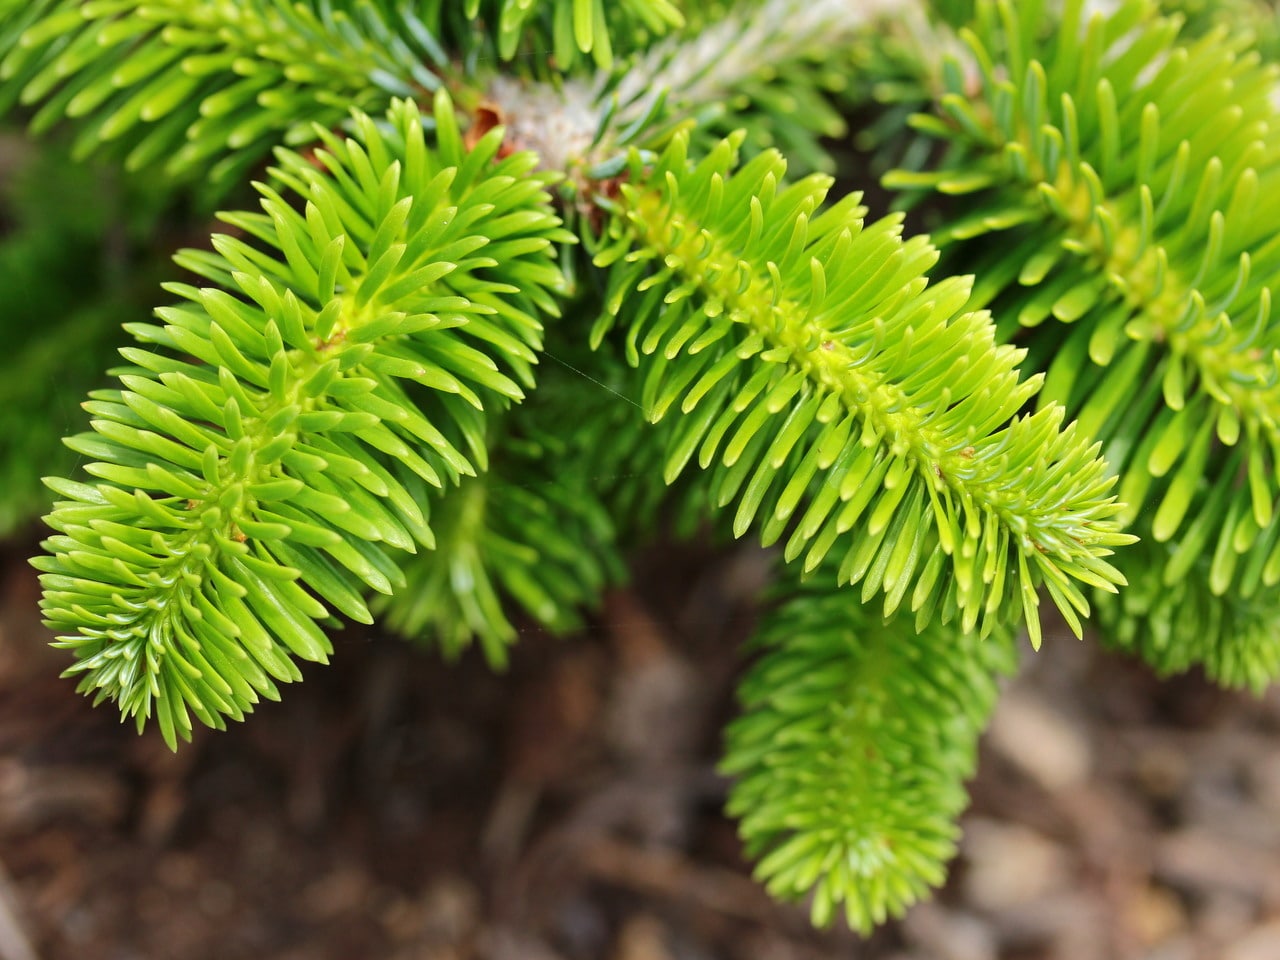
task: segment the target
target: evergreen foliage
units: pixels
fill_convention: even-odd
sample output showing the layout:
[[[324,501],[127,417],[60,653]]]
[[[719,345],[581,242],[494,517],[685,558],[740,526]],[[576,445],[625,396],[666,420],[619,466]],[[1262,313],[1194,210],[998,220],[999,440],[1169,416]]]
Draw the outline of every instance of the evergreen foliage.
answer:
[[[64,241],[147,215],[61,216],[51,173],[0,239],[10,358],[0,412],[0,530],[32,514],[38,473],[56,494],[41,569],[44,613],[84,690],[176,744],[200,723],[219,728],[332,654],[328,629],[372,619],[454,656],[474,642],[499,667],[523,623],[570,630],[648,536],[704,523],[778,547],[779,581],[725,746],[731,811],[770,891],[866,931],[942,882],[980,735],[1023,626],[1037,646],[1042,594],[1079,634],[1094,609],[1101,636],[1169,673],[1200,664],[1220,683],[1261,688],[1280,672],[1280,344],[1270,304],[1280,277],[1280,100],[1272,28],[1251,1],[1089,4],[808,0],[244,0],[0,0],[0,110],[56,146],[137,173],[130,208],[258,194],[258,209],[220,213],[226,230],[173,257],[156,322],[141,322],[131,306],[141,264],[65,291],[56,280],[86,253]],[[882,182],[932,233],[913,235],[902,212],[875,219],[846,179],[895,165]],[[66,389],[88,390],[88,424],[54,457]],[[134,341],[103,389],[104,349],[121,320]],[[850,166],[845,139],[877,148],[877,158]],[[85,376],[50,376],[83,353]],[[57,315],[47,330],[20,317]]]
[[[740,692],[745,714],[730,726],[724,772],[737,777],[727,809],[739,817],[747,850],[759,859],[758,873],[773,895],[797,899],[812,891],[811,912],[815,924],[827,924],[841,908],[851,928],[867,931],[941,883],[958,834],[955,819],[968,802],[963,782],[974,772],[978,740],[997,698],[997,678],[1015,663],[1011,631],[1003,624],[990,638],[952,630],[935,621],[917,633],[907,618],[885,623],[828,586],[791,583],[777,593],[780,604],[760,628],[754,641],[764,652],[743,681]]]
[[[966,59],[949,58],[937,78],[936,112],[916,115],[915,128],[949,143],[948,155],[934,170],[890,173],[886,183],[902,188],[928,187],[958,198],[934,240],[951,249],[951,263],[978,276],[976,298],[1001,317],[1001,338],[1029,343],[1024,370],[1046,372],[1040,403],[1061,402],[1086,433],[1103,441],[1106,461],[1119,476],[1124,523],[1160,549],[1134,551],[1118,562],[1136,588],[1121,603],[1104,603],[1106,632],[1117,641],[1149,651],[1157,663],[1180,667],[1198,659],[1223,682],[1260,687],[1275,674],[1276,656],[1262,640],[1240,644],[1261,605],[1280,616],[1280,526],[1275,517],[1280,485],[1280,368],[1272,354],[1278,343],[1270,300],[1280,278],[1280,245],[1274,227],[1280,206],[1280,135],[1273,98],[1280,72],[1220,27],[1181,46],[1178,17],[1144,17],[1148,4],[1125,2],[1111,16],[1081,23],[1083,2],[1068,2],[1052,37],[1025,5],[979,2],[973,26],[960,31]],[[1185,583],[1198,600],[1168,588]],[[1025,334],[1043,323],[1049,329],[1033,338]]]
[[[160,167],[167,176],[203,180],[220,192],[238,180],[277,144],[313,141],[312,124],[337,125],[355,109],[381,112],[394,96],[411,96],[440,88],[440,79],[427,65],[443,66],[444,53],[423,23],[407,6],[393,11],[369,2],[305,4],[271,0],[221,0],[211,3],[170,0],[145,4],[108,0],[39,0],[15,4],[1,31],[0,108],[12,101],[38,107],[30,124],[37,133],[64,121],[76,121],[75,155],[121,155],[128,170]]]
[[[82,688],[111,699],[141,724],[154,713],[168,742],[191,735],[190,714],[215,727],[300,675],[292,657],[325,662],[332,647],[319,625],[336,611],[361,622],[372,621],[361,591],[388,593],[405,582],[392,553],[436,545],[412,477],[435,488],[474,474],[486,464],[485,408],[520,398],[531,381],[542,329],[537,316],[556,310],[551,294],[562,278],[549,260],[559,225],[529,153],[492,163],[501,141],[497,131],[465,153],[443,94],[436,102],[437,148],[428,148],[416,106],[402,100],[391,109],[389,134],[357,114],[358,139],[340,140],[322,130],[321,167],[282,149],[274,177],[307,203],[301,214],[271,187],[261,186],[263,213],[223,215],[258,243],[215,235],[213,252],[184,252],[178,262],[217,286],[165,285],[187,303],[157,311],[165,325],[127,324],[142,347],[121,351],[134,368],[120,374],[121,389],[98,391],[86,405],[95,431],[68,440],[73,449],[92,460],[84,469],[105,482],[49,481],[64,500],[55,507],[44,572],[46,615],[76,653]],[[483,276],[501,262],[506,283]]]
[[[1017,383],[1018,350],[996,347],[987,315],[959,312],[970,296],[967,281],[957,277],[931,288],[923,274],[935,255],[924,237],[903,243],[895,216],[864,229],[857,193],[819,211],[831,180],[819,174],[784,187],[785,162],[768,151],[731,176],[733,143],[729,141],[690,167],[685,137],[677,136],[660,158],[621,187],[612,234],[594,263],[610,267],[605,313],[591,334],[598,341],[618,320],[625,329],[628,354],[644,373],[640,402],[651,421],[677,409],[686,418],[670,443],[664,477],[669,483],[694,461],[707,470],[716,507],[737,503],[732,530],[741,537],[759,517],[766,545],[790,533],[783,555],[811,571],[838,546],[840,581],[863,584],[863,603],[883,590],[886,616],[907,598],[921,625],[935,616],[984,635],[1010,598],[1022,603],[1038,643],[1035,586],[1042,578],[1063,614],[1089,610],[1073,579],[1112,589],[1119,576],[1101,555],[1128,538],[1108,530],[1115,507],[1097,454],[1061,425],[1060,407],[1014,419],[1039,382]]]

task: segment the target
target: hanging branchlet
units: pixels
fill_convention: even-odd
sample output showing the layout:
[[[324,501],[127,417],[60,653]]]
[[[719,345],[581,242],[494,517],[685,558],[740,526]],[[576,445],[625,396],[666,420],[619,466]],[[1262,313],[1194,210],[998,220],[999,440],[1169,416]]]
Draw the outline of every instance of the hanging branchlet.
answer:
[[[1037,641],[1036,588],[1041,581],[1076,628],[1088,608],[1077,582],[1112,589],[1124,580],[1103,557],[1131,538],[1116,531],[1105,466],[1056,406],[1014,419],[1038,388],[1038,379],[1018,382],[1019,350],[994,343],[994,329],[984,313],[964,312],[969,286],[960,277],[929,286],[925,273],[937,256],[924,237],[903,242],[897,217],[864,227],[857,194],[821,209],[830,181],[818,175],[784,187],[785,162],[775,153],[764,153],[735,172],[735,141],[726,141],[695,166],[686,162],[686,138],[679,135],[652,169],[635,168],[616,202],[616,215],[595,262],[611,268],[605,311],[592,336],[597,342],[620,319],[631,359],[643,372],[642,404],[651,420],[682,417],[669,452],[665,478],[670,482],[694,462],[712,473],[713,498],[722,508],[736,502],[735,534],[758,524],[765,544],[785,539],[785,555],[812,571],[834,549],[842,582],[862,584],[863,603],[883,592],[886,615],[907,602],[921,622],[960,615],[963,630],[988,629],[1007,597],[1020,598]]]
[[[965,781],[974,772],[978,738],[996,701],[998,677],[1015,663],[1012,632],[1002,625],[988,639],[956,632],[934,622],[918,635],[907,618],[885,623],[823,580],[804,588],[792,583],[778,594],[782,604],[764,621],[752,643],[762,654],[739,686],[743,715],[729,726],[723,772],[735,777],[727,809],[740,818],[740,831],[762,881],[773,895],[786,900],[808,899],[814,923],[825,926],[842,913],[851,928],[867,932],[941,885],[959,833],[954,820],[967,804]]]
[[[1260,589],[1273,595],[1266,603],[1280,611],[1280,370],[1280,330],[1272,311],[1273,292],[1280,284],[1280,244],[1273,227],[1280,214],[1280,118],[1272,99],[1280,69],[1241,48],[1244,41],[1222,29],[1181,44],[1177,18],[1151,17],[1147,4],[1135,0],[1085,21],[1083,2],[1067,3],[1061,24],[1046,32],[1046,19],[1008,3],[983,1],[971,26],[960,33],[981,80],[974,92],[959,60],[946,62],[936,113],[916,117],[915,127],[952,145],[947,159],[936,171],[891,173],[885,183],[906,190],[932,189],[956,198],[955,217],[936,237],[952,255],[949,264],[978,273],[977,298],[1005,318],[1001,337],[1029,339],[1028,369],[1046,372],[1043,402],[1062,402],[1087,435],[1103,440],[1103,454],[1122,479],[1117,494],[1128,505],[1120,519],[1144,537],[1169,544],[1160,563],[1121,568],[1154,581],[1142,593],[1153,595],[1200,569],[1208,594],[1258,601]],[[1018,333],[1048,322],[1056,326],[1028,337]],[[1236,622],[1225,611],[1213,623]]]
[[[437,148],[428,148],[417,108],[398,102],[383,134],[368,116],[355,115],[360,139],[341,141],[322,130],[321,169],[296,154],[281,150],[274,176],[287,193],[261,185],[263,213],[225,216],[257,242],[215,237],[215,252],[184,252],[177,261],[213,286],[167,285],[187,303],[157,311],[164,325],[129,325],[142,346],[122,351],[133,367],[120,374],[120,388],[96,393],[88,404],[95,432],[69,440],[98,482],[47,481],[64,499],[50,517],[49,556],[34,561],[44,572],[44,610],[62,646],[75,652],[81,688],[114,700],[141,725],[153,712],[169,743],[191,735],[190,714],[215,727],[299,674],[292,658],[324,661],[331,647],[319,624],[331,621],[331,610],[368,622],[365,592],[387,593],[404,581],[393,554],[434,545],[433,533],[408,482],[442,486],[486,465],[485,408],[521,399],[542,338],[537,314],[553,313],[561,275],[551,260],[552,244],[565,239],[529,153],[494,162],[500,130],[465,154],[445,98],[436,102]],[[288,193],[306,202],[301,214],[284,198]]]

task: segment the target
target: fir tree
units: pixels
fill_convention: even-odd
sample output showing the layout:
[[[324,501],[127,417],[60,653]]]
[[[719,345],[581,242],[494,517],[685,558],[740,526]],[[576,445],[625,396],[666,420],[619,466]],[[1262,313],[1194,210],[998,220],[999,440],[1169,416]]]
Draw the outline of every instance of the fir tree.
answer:
[[[57,282],[57,247],[24,230],[0,239],[8,305],[29,285],[60,323],[41,328],[8,309],[10,411],[45,409],[51,370],[86,355],[87,429],[65,441],[80,467],[52,452],[68,413],[0,421],[0,524],[39,510],[35,478],[56,468],[42,571],[44,613],[84,690],[178,744],[198,722],[220,728],[300,676],[297,661],[327,661],[340,619],[382,622],[453,655],[474,641],[500,666],[521,619],[566,631],[625,570],[625,556],[655,528],[711,520],[727,533],[777,546],[778,581],[725,747],[733,813],[768,889],[866,931],[942,880],[980,736],[1022,626],[1038,647],[1042,596],[1080,633],[1092,609],[1103,641],[1139,652],[1163,673],[1201,664],[1220,683],[1262,688],[1280,669],[1272,627],[1280,610],[1280,335],[1270,305],[1280,272],[1280,133],[1274,20],[1254,3],[966,3],[602,0],[0,0],[0,110],[83,158],[127,171],[135,211],[163,196],[222,206],[226,231],[176,255],[152,322],[95,289],[70,302]],[[844,179],[875,168],[900,209],[876,220]],[[109,381],[93,382],[121,320],[131,339]],[[140,219],[115,210],[88,232]],[[872,153],[848,167],[846,142]],[[929,233],[906,235],[904,209]]]

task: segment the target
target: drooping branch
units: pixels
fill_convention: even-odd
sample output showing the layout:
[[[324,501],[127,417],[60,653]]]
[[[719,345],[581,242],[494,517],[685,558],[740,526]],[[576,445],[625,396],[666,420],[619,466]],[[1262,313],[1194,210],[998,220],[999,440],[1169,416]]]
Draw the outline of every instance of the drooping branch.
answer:
[[[932,623],[919,635],[904,617],[887,624],[823,581],[803,588],[792,582],[777,594],[782,603],[763,623],[753,643],[762,654],[738,688],[744,714],[729,726],[723,771],[735,777],[727,810],[740,819],[740,830],[758,876],[773,895],[786,899],[808,898],[813,922],[823,926],[842,914],[852,928],[866,933],[940,885],[956,848],[956,818],[968,802],[964,782],[975,770],[978,738],[996,701],[998,676],[1009,671],[1015,660],[1011,632],[1003,626],[985,640]]]
[[[99,482],[48,481],[64,498],[51,515],[50,555],[34,561],[44,572],[44,614],[76,657],[82,688],[114,700],[141,725],[154,712],[169,743],[191,734],[189,710],[210,726],[242,715],[260,695],[275,696],[274,682],[298,677],[291,656],[323,661],[331,648],[319,626],[333,610],[366,622],[365,591],[388,592],[404,580],[392,554],[434,545],[433,532],[406,483],[442,485],[485,467],[485,409],[518,400],[531,381],[542,334],[537,314],[553,313],[562,275],[551,261],[552,244],[564,239],[531,154],[518,154],[494,164],[500,133],[465,153],[446,100],[438,98],[434,117],[439,147],[428,149],[417,108],[404,101],[393,107],[387,134],[364,115],[355,116],[360,140],[339,141],[324,131],[323,171],[296,154],[281,151],[276,178],[306,204],[301,214],[271,187],[262,187],[264,212],[226,217],[258,243],[215,237],[216,253],[187,252],[178,261],[214,286],[169,285],[187,304],[158,311],[164,325],[130,325],[141,346],[123,352],[134,367],[89,403],[95,432],[70,440]]]

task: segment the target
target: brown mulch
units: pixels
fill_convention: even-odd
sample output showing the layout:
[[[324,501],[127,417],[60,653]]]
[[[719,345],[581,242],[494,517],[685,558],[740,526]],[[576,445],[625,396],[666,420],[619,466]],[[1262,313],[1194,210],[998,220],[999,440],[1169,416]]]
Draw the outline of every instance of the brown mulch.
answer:
[[[503,676],[471,654],[454,664],[375,632],[344,631],[332,666],[307,668],[306,680],[225,733],[202,732],[176,755],[75,693],[37,620],[35,580],[19,547],[0,555],[0,960],[238,960],[659,960],[873,958],[880,960],[1276,960],[1280,954],[1280,694],[1260,699],[1215,690],[1193,676],[1159,684],[1141,667],[1064,636],[1051,637],[1010,688],[984,745],[961,855],[942,894],[865,942],[844,930],[812,931],[801,908],[773,904],[750,878],[731,822],[720,813],[726,787],[713,768],[764,566],[756,553],[663,552],[638,565],[635,586],[613,592],[585,631],[565,640],[526,630]]]

